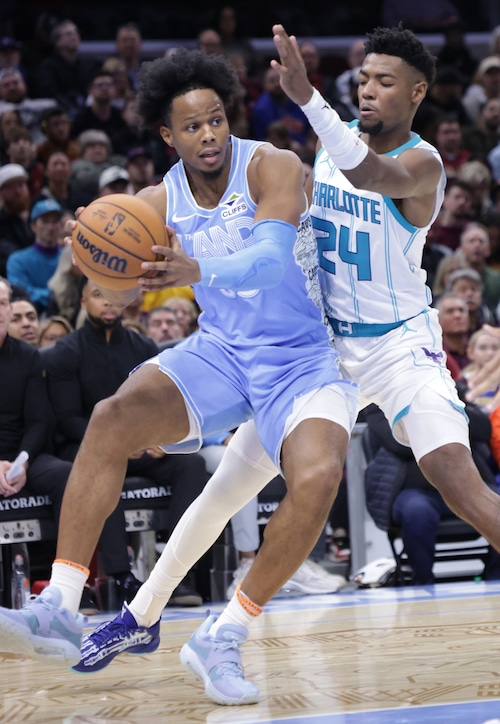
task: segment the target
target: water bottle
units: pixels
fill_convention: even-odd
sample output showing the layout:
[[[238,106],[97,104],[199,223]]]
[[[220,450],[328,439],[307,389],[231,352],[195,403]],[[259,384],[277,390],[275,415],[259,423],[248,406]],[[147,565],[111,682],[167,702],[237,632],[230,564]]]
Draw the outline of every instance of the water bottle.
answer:
[[[26,605],[30,592],[29,567],[29,559],[26,544],[14,545],[13,556],[13,569],[11,587],[11,595],[12,607],[16,609],[21,609]]]

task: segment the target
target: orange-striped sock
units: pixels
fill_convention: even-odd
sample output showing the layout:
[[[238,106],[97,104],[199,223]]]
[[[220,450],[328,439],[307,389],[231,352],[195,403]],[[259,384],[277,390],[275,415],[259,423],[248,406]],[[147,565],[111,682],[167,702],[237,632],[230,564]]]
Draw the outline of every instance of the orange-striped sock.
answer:
[[[75,616],[77,614],[80,604],[83,589],[90,572],[88,569],[78,564],[62,559],[57,559],[53,561],[50,585],[56,587],[60,590],[62,595],[61,608],[66,609]]]
[[[209,634],[215,635],[220,626],[231,623],[242,625],[248,628],[252,622],[259,616],[263,609],[252,601],[248,597],[241,589],[241,584],[239,584],[231,600],[222,613],[214,623],[210,629]]]

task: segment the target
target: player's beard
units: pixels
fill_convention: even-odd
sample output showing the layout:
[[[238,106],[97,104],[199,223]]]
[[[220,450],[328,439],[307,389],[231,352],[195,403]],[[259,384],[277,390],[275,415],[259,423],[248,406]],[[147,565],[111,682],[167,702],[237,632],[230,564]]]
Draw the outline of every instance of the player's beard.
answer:
[[[367,126],[360,120],[358,124],[358,128],[360,133],[364,133],[370,136],[378,136],[382,132],[383,128],[383,121],[378,121],[375,125]]]

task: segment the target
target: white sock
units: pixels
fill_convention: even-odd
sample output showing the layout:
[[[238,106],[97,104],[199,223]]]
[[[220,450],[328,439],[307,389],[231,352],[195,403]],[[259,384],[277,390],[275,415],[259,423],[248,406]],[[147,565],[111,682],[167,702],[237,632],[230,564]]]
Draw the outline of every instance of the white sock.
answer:
[[[52,565],[52,572],[50,581],[50,585],[58,588],[62,594],[61,608],[66,609],[75,616],[79,610],[82,593],[89,574],[88,570],[62,561],[55,561]]]
[[[253,621],[261,614],[262,608],[253,603],[239,588],[237,590],[222,613],[213,624],[209,630],[209,634],[216,636],[218,629],[222,626],[228,624],[237,624],[248,628]],[[240,599],[242,599],[247,605],[243,606]]]

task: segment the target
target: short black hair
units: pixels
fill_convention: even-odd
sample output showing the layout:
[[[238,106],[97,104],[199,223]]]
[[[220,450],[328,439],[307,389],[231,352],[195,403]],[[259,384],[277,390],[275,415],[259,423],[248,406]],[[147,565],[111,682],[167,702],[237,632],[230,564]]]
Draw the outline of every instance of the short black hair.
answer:
[[[146,127],[153,128],[159,124],[168,124],[173,99],[192,90],[212,88],[226,107],[238,87],[238,81],[231,65],[223,55],[207,55],[204,51],[179,48],[168,58],[163,57],[142,64],[139,73],[138,110]]]
[[[436,72],[436,59],[411,30],[404,28],[401,24],[397,27],[390,28],[384,27],[377,27],[371,33],[367,33],[367,40],[364,45],[366,53],[384,54],[401,58],[406,63],[424,75],[429,85],[433,83]]]

